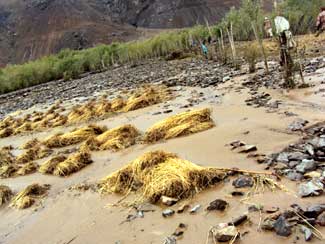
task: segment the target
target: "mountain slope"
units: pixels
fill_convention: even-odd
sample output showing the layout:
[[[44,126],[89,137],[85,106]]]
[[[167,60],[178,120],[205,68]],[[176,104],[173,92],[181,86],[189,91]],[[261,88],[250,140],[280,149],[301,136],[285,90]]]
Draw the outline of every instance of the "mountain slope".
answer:
[[[143,28],[177,28],[191,26],[199,23],[214,22],[223,17],[230,7],[239,5],[242,0],[116,0],[4,0],[0,0],[0,65],[25,62],[48,54],[55,53],[64,48],[79,49],[90,47],[99,43],[108,43],[119,40],[130,40],[138,38],[143,35]]]

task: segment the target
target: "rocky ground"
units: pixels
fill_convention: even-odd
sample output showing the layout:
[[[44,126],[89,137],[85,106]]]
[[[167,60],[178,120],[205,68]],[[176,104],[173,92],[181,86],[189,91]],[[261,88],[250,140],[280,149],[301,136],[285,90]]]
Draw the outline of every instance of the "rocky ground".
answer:
[[[37,173],[22,177],[0,179],[0,184],[6,184],[16,192],[29,184],[37,182],[52,185],[48,196],[35,207],[22,211],[14,210],[8,207],[0,209],[2,217],[0,221],[0,243],[17,244],[28,242],[32,244],[55,243],[61,244],[110,243],[118,244],[131,243],[162,243],[166,244],[183,243],[214,243],[212,238],[222,241],[229,241],[237,236],[236,243],[263,243],[267,244],[302,243],[309,241],[319,244],[324,242],[324,182],[324,157],[325,111],[324,100],[325,58],[321,57],[304,60],[306,88],[287,90],[283,88],[278,63],[270,60],[270,74],[265,74],[262,63],[258,63],[258,71],[248,75],[246,64],[238,71],[215,62],[190,59],[169,61],[153,60],[138,65],[115,67],[104,73],[88,75],[78,80],[53,82],[14,93],[1,96],[0,103],[2,116],[17,110],[31,108],[36,110],[50,105],[60,98],[64,104],[78,104],[84,100],[105,94],[133,88],[146,83],[167,84],[175,93],[175,99],[136,111],[121,114],[95,122],[110,128],[130,123],[143,132],[157,122],[172,115],[192,109],[210,107],[216,127],[204,132],[151,145],[137,145],[118,153],[92,152],[94,163],[70,177],[60,178]],[[199,165],[236,169],[219,185],[183,201],[167,199],[163,205],[144,204],[131,209],[122,207],[112,207],[107,203],[116,203],[122,197],[114,194],[100,197],[95,186],[98,181],[144,153],[153,150],[162,150],[175,153],[180,157]],[[16,149],[22,144],[33,138],[41,139],[72,128],[59,127],[52,130],[0,139],[0,147],[11,145]],[[238,169],[246,171],[270,174],[282,188],[255,192],[254,183],[255,178],[236,173]],[[298,86],[304,84],[297,75]]]

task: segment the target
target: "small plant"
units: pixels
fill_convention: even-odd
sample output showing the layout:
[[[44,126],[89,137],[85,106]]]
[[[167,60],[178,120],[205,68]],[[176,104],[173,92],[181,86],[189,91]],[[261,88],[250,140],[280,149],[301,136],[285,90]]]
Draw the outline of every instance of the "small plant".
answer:
[[[256,70],[256,63],[258,59],[261,55],[258,45],[255,43],[252,44],[247,46],[244,50],[243,56],[244,54],[244,59],[248,62],[249,66],[249,73],[254,73]]]

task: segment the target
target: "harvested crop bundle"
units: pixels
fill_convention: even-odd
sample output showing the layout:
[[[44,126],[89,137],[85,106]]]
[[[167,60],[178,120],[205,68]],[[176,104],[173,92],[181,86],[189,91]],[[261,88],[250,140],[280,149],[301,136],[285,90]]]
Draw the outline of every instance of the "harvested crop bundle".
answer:
[[[5,118],[0,122],[0,129],[4,129],[8,127],[13,124],[15,120],[12,116],[9,116]]]
[[[8,186],[2,185],[0,185],[0,207],[10,201],[11,198],[13,194],[11,190]]]
[[[8,127],[5,128],[1,130],[0,131],[0,138],[3,138],[8,137],[12,135],[13,135],[14,131],[12,128]]]
[[[106,100],[102,99],[99,101],[100,102],[96,104],[94,108],[94,113],[96,117],[103,117],[110,113],[112,111],[111,108],[112,106],[110,102]]]
[[[30,149],[34,147],[39,145],[40,143],[40,142],[37,138],[33,138],[35,139],[32,139],[26,143],[20,148],[22,149],[26,149],[24,150],[29,149]]]
[[[20,155],[17,158],[17,163],[19,164],[23,164],[36,160],[44,158],[50,156],[53,152],[51,149],[38,146],[35,146],[35,147],[28,149]]]
[[[15,175],[17,171],[20,168],[16,165],[14,164],[10,164],[8,165],[4,165],[0,167],[0,177],[3,178],[9,178]]]
[[[111,110],[115,112],[119,111],[126,105],[126,101],[121,97],[116,97],[118,98],[113,99],[111,103]]]
[[[182,199],[192,196],[210,186],[214,185],[222,180],[226,177],[226,173],[214,168],[207,168],[201,167],[190,162],[179,158],[175,155],[161,151],[156,151],[147,153],[133,161],[118,171],[112,174],[100,182],[100,189],[101,193],[119,193],[126,194],[132,191],[138,191],[141,195],[141,201],[148,200],[153,203],[159,201],[162,196],[165,196],[173,198]]]
[[[50,187],[49,185],[46,185],[32,184],[16,195],[12,200],[10,206],[19,209],[25,209],[31,207],[36,201],[37,200],[45,196],[47,193]]]
[[[17,134],[15,135],[30,131],[34,130],[32,128],[32,123],[28,121],[26,122],[25,122],[14,130],[14,134]]]
[[[37,166],[39,165],[33,162],[30,162],[24,165],[18,170],[16,174],[22,176],[34,173],[36,172],[39,166]]]
[[[56,127],[61,126],[66,124],[68,120],[67,116],[63,115],[59,115],[59,116],[51,121],[52,123],[52,127]]]
[[[92,163],[91,154],[87,151],[85,150],[69,156],[66,160],[58,164],[55,169],[53,173],[54,175],[61,176],[67,176],[79,171],[83,168]]]
[[[208,109],[199,109],[201,110],[196,110],[179,114],[168,118],[160,122],[149,128],[144,137],[144,141],[147,143],[153,143],[163,139],[169,139],[173,138],[203,131],[211,128],[215,126],[214,122],[211,118],[211,111]]]
[[[67,158],[67,157],[63,155],[59,155],[52,158],[47,161],[39,167],[39,172],[43,174],[53,174],[54,171],[58,164],[66,160]]]
[[[82,146],[82,147],[87,148],[90,150],[109,150],[116,151],[124,149],[131,146],[135,144],[136,140],[136,139],[140,134],[139,132],[134,126],[130,125],[125,125],[107,131],[97,137],[88,139]]]
[[[0,167],[4,165],[6,165],[13,164],[15,160],[15,158],[8,148],[3,148],[1,149],[0,150]]]
[[[168,100],[170,97],[168,89],[166,87],[162,86],[154,87],[150,86],[143,89],[141,89],[129,98],[123,110],[126,112],[135,110],[150,106]]]
[[[63,147],[79,143],[83,141],[84,141],[90,137],[98,135],[104,132],[107,128],[98,126],[92,125],[91,125],[84,128],[78,129],[68,133],[64,134],[58,134],[47,139],[43,142],[46,146],[50,148],[54,148]]]

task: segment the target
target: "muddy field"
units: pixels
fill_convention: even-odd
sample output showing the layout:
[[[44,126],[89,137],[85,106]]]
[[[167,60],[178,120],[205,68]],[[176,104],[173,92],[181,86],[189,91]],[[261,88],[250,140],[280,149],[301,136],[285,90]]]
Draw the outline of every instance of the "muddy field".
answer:
[[[246,74],[246,65],[239,71],[221,67],[216,63],[196,60],[158,61],[133,67],[118,67],[105,73],[92,75],[76,81],[52,83],[1,98],[1,116],[20,109],[29,109],[21,114],[45,110],[60,98],[63,106],[68,112],[74,104],[82,104],[91,98],[107,95],[112,100],[125,88],[122,95],[144,83],[166,84],[173,94],[172,98],[132,111],[115,113],[102,119],[92,118],[92,122],[83,122],[15,135],[0,139],[0,147],[11,146],[14,157],[22,153],[20,146],[34,138],[41,141],[60,132],[66,132],[92,124],[110,128],[131,124],[142,134],[156,123],[177,114],[198,109],[209,108],[215,127],[199,132],[149,144],[138,142],[116,152],[109,150],[91,151],[92,164],[69,176],[62,177],[37,173],[0,179],[0,185],[7,185],[15,194],[34,183],[51,185],[48,192],[27,209],[19,210],[6,204],[0,208],[0,243],[61,244],[112,243],[116,244],[133,243],[214,243],[208,239],[209,229],[224,223],[233,223],[239,216],[247,216],[247,220],[235,227],[239,234],[235,243],[304,243],[309,231],[313,232],[311,243],[324,243],[325,229],[320,225],[325,225],[321,212],[325,212],[323,152],[322,137],[325,133],[321,123],[325,122],[325,57],[320,57],[306,60],[305,79],[310,88],[287,90],[281,88],[277,62],[270,62],[271,74],[265,77],[262,63],[256,74]],[[192,197],[180,200],[174,206],[166,206],[159,202],[155,204],[144,202],[130,208],[120,204],[114,205],[124,196],[116,194],[99,194],[97,186],[99,181],[145,153],[158,150],[174,153],[180,158],[202,166],[244,170],[263,174],[275,173],[271,178],[284,188],[272,191],[268,188],[251,195],[253,187],[237,188],[234,180],[241,178],[243,174],[229,174],[224,180]],[[218,198],[227,202],[225,211],[207,211],[208,204]],[[190,205],[190,209],[200,205],[192,215],[189,210],[165,218],[161,215],[171,210],[177,211],[184,204]],[[317,180],[318,188],[301,197],[301,185]],[[319,211],[307,220],[307,209],[317,206]],[[266,231],[266,219],[277,221],[277,227],[272,226]],[[62,150],[79,148],[79,144],[54,149],[55,153]],[[137,195],[132,193],[123,203],[132,201]],[[41,165],[49,158],[34,160]],[[314,154],[310,154],[310,146],[304,152],[306,144],[311,145]],[[318,140],[315,145],[309,142],[312,138]],[[298,150],[300,155],[290,155]],[[282,151],[286,153],[278,160]],[[312,130],[318,122],[318,129]],[[178,226],[182,227],[175,232]],[[238,148],[241,143],[245,145]]]

